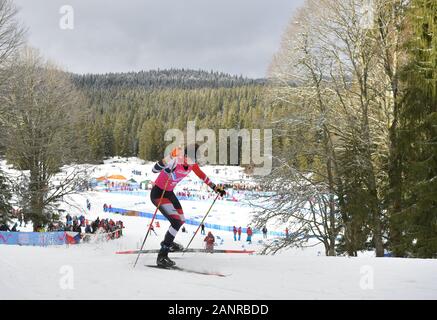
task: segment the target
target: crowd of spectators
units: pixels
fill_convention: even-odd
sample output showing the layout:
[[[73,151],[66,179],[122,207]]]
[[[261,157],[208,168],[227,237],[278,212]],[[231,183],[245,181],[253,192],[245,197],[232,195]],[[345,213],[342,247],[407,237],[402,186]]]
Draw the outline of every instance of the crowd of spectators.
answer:
[[[82,234],[93,234],[97,233],[102,234],[108,234],[110,239],[118,238],[122,235],[122,231],[124,226],[122,221],[115,221],[111,219],[100,219],[99,217],[95,220],[91,222],[82,215],[78,217],[67,214],[66,218],[66,222],[65,231],[71,231],[78,232]]]

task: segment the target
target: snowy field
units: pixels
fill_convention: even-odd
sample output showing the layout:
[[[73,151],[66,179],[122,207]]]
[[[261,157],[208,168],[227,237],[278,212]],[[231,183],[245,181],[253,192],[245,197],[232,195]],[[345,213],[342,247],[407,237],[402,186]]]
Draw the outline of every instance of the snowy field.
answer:
[[[319,245],[311,248],[289,250],[273,256],[237,254],[174,253],[170,256],[180,266],[200,271],[219,272],[227,276],[221,277],[149,268],[144,265],[155,264],[156,254],[142,255],[136,268],[132,268],[136,255],[116,255],[115,251],[136,249],[141,245],[149,219],[104,213],[102,209],[104,203],[120,208],[150,212],[154,209],[148,197],[91,191],[73,196],[64,208],[74,216],[86,212],[86,218],[91,220],[97,217],[123,221],[126,227],[122,238],[106,242],[82,243],[78,245],[45,247],[33,247],[0,245],[0,299],[314,299],[437,299],[437,260],[378,258],[366,255],[356,258],[323,256],[323,247]],[[250,222],[252,209],[227,201],[218,201],[207,220],[211,223],[246,227]],[[131,170],[141,170],[141,179],[154,177],[148,170],[151,164],[141,164],[137,159],[125,163],[109,163],[97,167],[93,174],[95,178],[102,175],[122,174],[131,179]],[[256,234],[253,239],[253,244],[247,244],[245,234],[240,242],[233,240],[233,234],[227,231],[211,230],[218,240],[217,249],[238,249],[259,250],[263,236]],[[186,217],[200,220],[213,200],[209,199],[202,201],[181,201]],[[160,221],[160,227],[155,229],[158,235],[150,234],[145,249],[157,249],[168,227],[168,222]],[[179,232],[176,241],[184,245],[188,243],[196,227],[187,225],[187,233]],[[223,175],[235,177],[244,176],[239,168],[232,168]],[[192,243],[191,248],[203,248],[203,237],[199,234]],[[217,168],[206,168],[213,179]],[[268,226],[270,230],[282,231],[282,226]],[[86,198],[91,202],[91,211],[86,210]]]

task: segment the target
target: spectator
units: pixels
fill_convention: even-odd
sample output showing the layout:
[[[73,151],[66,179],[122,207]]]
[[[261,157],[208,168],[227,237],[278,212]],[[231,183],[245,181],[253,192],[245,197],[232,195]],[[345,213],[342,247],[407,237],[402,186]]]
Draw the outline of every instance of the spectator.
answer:
[[[212,253],[213,253],[214,249],[215,238],[212,233],[213,232],[209,231],[207,236],[205,237],[204,242],[206,242],[206,251]]]
[[[72,224],[72,218],[70,214],[67,214],[66,217],[66,225],[69,226]]]
[[[91,225],[88,223],[87,222],[85,229],[85,233],[89,234],[93,233],[92,230]]]
[[[252,243],[251,239],[253,234],[253,232],[250,226],[249,228],[248,226],[247,231],[247,241],[250,245]]]
[[[267,237],[267,229],[265,225],[262,230],[264,239],[268,238]]]
[[[288,227],[286,227],[285,231],[285,235],[287,239],[289,236],[289,231]]]
[[[119,236],[122,236],[123,234],[123,229],[125,228],[123,222],[124,221],[118,221],[118,225],[120,230]]]
[[[72,231],[75,232],[81,233],[82,230],[81,230],[79,222],[76,220],[75,222],[74,220],[73,227]]]
[[[82,214],[79,218],[80,224],[81,226],[85,226],[85,218]]]
[[[238,229],[238,241],[241,241],[241,237],[242,231],[241,225]]]
[[[182,228],[182,232],[185,233],[186,233],[186,230],[184,225]]]
[[[238,240],[237,239],[237,229],[234,225],[233,228],[234,241]]]
[[[201,227],[201,234],[204,235],[205,235],[205,226],[202,222]]]
[[[20,223],[20,227],[21,227],[24,220],[24,219],[23,215],[21,211],[19,211],[18,214],[18,218]]]
[[[105,202],[103,206],[103,211],[106,212],[107,212],[108,208],[108,206]]]
[[[17,229],[18,223],[15,223],[11,230],[11,232],[17,232]]]
[[[5,223],[1,225],[0,226],[0,231],[10,231],[10,230],[7,224]]]

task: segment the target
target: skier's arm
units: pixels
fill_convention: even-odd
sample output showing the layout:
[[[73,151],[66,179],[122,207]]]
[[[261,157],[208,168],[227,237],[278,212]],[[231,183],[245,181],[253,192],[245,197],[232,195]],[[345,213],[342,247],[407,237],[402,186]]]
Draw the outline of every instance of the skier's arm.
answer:
[[[193,165],[193,172],[206,184],[212,189],[216,192],[220,194],[222,196],[224,196],[226,193],[223,187],[222,186],[218,186],[211,181],[207,176],[200,168],[198,164],[197,163]]]

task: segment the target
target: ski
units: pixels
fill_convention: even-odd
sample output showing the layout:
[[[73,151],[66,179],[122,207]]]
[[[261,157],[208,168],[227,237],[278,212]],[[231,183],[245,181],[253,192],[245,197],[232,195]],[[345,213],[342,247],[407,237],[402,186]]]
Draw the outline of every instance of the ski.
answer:
[[[252,254],[256,252],[253,250],[229,250],[217,249],[212,251],[204,249],[186,249],[188,250],[171,252],[169,253],[215,253],[236,254]],[[118,251],[114,253],[119,254],[136,254],[140,253],[142,254],[155,253],[159,253],[160,249],[151,249],[149,250],[136,250]]]
[[[173,270],[190,273],[204,275],[213,276],[224,277],[229,276],[218,272],[210,272],[194,270],[181,267],[177,266],[170,267],[168,268],[160,267],[156,265],[146,265],[146,267],[147,267],[164,270]]]

